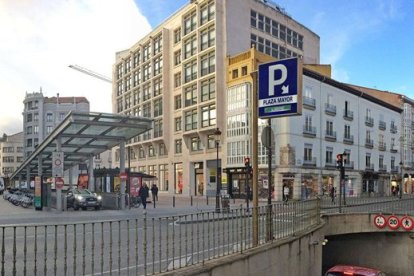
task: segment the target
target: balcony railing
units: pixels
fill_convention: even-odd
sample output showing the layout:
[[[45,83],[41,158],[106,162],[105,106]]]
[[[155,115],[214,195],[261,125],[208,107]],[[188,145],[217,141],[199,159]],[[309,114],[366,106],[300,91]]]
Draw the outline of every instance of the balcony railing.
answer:
[[[383,164],[379,166],[379,171],[384,172],[388,171],[387,170],[387,166]]]
[[[336,141],[337,138],[336,131],[326,131],[325,134],[325,139],[332,141]]]
[[[397,132],[397,126],[396,126],[393,124],[391,124],[390,131],[391,133],[396,134]]]
[[[379,129],[382,130],[386,130],[386,122],[381,120],[379,122]]]
[[[365,139],[365,147],[369,148],[373,148],[374,143],[372,139],[367,139],[369,138]]]
[[[366,116],[365,119],[365,125],[368,126],[373,127],[374,123],[374,119],[372,117]]]
[[[313,157],[309,159],[304,158],[303,162],[303,166],[316,166],[316,157]]]
[[[343,118],[346,120],[352,121],[354,116],[353,111],[348,110],[344,110],[344,113]]]
[[[304,125],[303,128],[303,134],[306,136],[315,137],[316,135],[316,127],[315,127]]]
[[[400,166],[392,166],[391,169],[391,173],[399,173],[400,172],[399,167]]]
[[[369,171],[373,171],[374,169],[374,164],[366,164],[366,166],[365,170]]]
[[[347,162],[345,163],[344,161],[344,167],[348,169],[354,169],[354,161],[351,161]]]
[[[348,136],[344,136],[343,141],[345,144],[353,144],[354,142],[354,136],[352,135],[346,135]]]
[[[325,167],[335,167],[336,165],[337,164],[333,161],[335,160],[325,160]]]
[[[325,113],[329,115],[336,115],[336,106],[328,103],[325,103]]]
[[[382,142],[380,142],[378,146],[378,147],[380,151],[386,151],[386,143]]]
[[[314,110],[316,107],[316,100],[314,98],[303,96],[303,106],[306,108]]]

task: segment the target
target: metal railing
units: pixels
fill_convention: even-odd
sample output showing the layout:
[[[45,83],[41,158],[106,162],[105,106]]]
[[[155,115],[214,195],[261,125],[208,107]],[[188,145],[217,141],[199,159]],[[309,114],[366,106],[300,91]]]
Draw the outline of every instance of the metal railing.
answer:
[[[122,275],[151,275],[197,264],[232,254],[239,254],[254,246],[252,235],[253,228],[252,213],[258,212],[258,245],[294,235],[320,223],[320,200],[313,200],[274,204],[270,206],[261,206],[256,209],[237,208],[224,213],[207,212],[167,217],[149,218],[145,211],[141,217],[134,219],[103,221],[93,221],[85,223],[59,224],[17,225],[0,226],[0,275],[24,275],[28,274],[41,275],[78,275],[113,274]]]

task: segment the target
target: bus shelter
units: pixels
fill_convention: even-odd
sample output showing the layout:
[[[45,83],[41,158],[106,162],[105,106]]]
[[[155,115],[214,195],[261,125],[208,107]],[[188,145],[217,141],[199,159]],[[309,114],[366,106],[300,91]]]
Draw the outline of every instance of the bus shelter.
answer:
[[[48,178],[53,178],[56,184],[60,184],[64,172],[80,164],[87,163],[89,168],[93,168],[93,157],[116,146],[120,146],[120,173],[125,175],[125,143],[132,138],[153,128],[153,120],[149,118],[129,116],[121,114],[70,112],[62,121],[31,154],[27,157],[19,168],[12,174],[11,179],[18,179],[20,184],[24,179],[28,184],[33,178],[35,181],[35,208],[40,211],[43,206],[47,206],[47,199],[51,192],[51,188],[44,180]],[[126,189],[126,180],[122,179],[120,187],[121,195],[121,209],[125,209],[125,203],[124,196]],[[94,180],[93,169],[88,169],[88,188],[94,192]],[[56,185],[57,209],[61,210],[61,194],[62,185]]]

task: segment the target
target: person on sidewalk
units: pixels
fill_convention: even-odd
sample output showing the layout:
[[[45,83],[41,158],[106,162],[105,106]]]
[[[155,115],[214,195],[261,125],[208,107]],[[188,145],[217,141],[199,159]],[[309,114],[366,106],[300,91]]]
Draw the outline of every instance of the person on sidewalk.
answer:
[[[285,184],[283,187],[283,200],[286,204],[288,202],[289,194],[289,187]]]
[[[152,198],[154,202],[157,201],[158,201],[158,188],[156,184],[153,184],[151,188]]]
[[[139,194],[141,201],[142,204],[144,209],[146,209],[146,202],[147,198],[149,195],[149,190],[148,186],[144,183],[140,190],[139,189]]]

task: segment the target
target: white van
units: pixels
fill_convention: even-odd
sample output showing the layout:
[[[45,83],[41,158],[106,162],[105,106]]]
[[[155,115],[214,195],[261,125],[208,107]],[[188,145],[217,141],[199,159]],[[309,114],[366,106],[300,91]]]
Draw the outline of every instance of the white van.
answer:
[[[0,195],[3,194],[5,187],[4,179],[1,177],[0,178]]]

